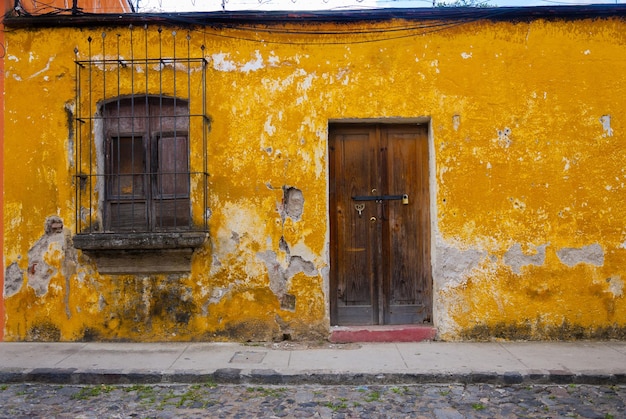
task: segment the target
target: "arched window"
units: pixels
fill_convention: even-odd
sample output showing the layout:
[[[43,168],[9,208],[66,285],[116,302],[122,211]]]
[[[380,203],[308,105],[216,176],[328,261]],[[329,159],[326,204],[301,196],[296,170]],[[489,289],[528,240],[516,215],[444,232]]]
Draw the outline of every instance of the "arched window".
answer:
[[[189,113],[187,101],[175,98],[142,96],[144,97],[118,98],[103,105],[102,112],[104,132],[104,230],[112,232],[148,232],[188,230],[191,222],[190,209],[189,130]]]

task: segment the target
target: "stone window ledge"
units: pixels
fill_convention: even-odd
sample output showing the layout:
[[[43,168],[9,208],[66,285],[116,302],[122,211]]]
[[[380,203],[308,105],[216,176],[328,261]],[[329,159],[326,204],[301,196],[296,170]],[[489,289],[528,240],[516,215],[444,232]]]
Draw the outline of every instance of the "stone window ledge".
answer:
[[[78,234],[73,237],[74,247],[80,249],[95,261],[99,273],[106,274],[120,275],[131,274],[154,274],[187,273],[191,271],[191,261],[194,250],[202,246],[207,240],[209,236],[207,232],[169,232],[165,233],[86,233]]]
[[[73,238],[74,247],[86,251],[127,250],[153,250],[176,249],[192,249],[200,247],[205,243],[208,238],[208,233],[204,232],[162,232],[160,233],[82,233],[76,234]]]

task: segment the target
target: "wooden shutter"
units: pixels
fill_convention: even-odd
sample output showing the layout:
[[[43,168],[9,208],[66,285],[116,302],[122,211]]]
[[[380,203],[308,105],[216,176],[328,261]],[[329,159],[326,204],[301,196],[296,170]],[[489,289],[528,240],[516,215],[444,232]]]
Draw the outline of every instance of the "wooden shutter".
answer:
[[[153,163],[156,170],[156,189],[154,201],[155,215],[155,225],[157,229],[188,228],[190,219],[189,182],[189,145],[187,136],[178,134],[157,135],[154,141],[155,150]]]

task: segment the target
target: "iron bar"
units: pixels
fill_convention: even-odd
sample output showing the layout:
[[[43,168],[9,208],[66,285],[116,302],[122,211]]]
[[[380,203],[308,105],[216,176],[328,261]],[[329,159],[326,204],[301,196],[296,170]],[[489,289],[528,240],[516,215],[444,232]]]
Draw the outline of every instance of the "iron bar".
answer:
[[[75,223],[77,232],[98,232],[99,222],[105,227],[100,232],[121,230],[129,233],[164,229],[189,230],[208,230],[208,164],[207,160],[209,119],[207,115],[206,90],[206,78],[207,62],[204,56],[205,46],[201,45],[202,56],[192,57],[192,36],[187,32],[187,56],[178,56],[177,33],[173,31],[171,48],[162,38],[162,28],[158,28],[158,57],[150,56],[150,34],[148,25],[144,25],[145,55],[137,54],[135,42],[140,42],[134,34],[134,28],[130,24],[128,31],[130,46],[126,56],[122,32],[117,34],[114,56],[107,56],[107,32],[101,32],[101,56],[93,56],[93,38],[88,37],[89,46],[87,57],[81,58],[77,47],[75,51],[75,141],[75,194],[76,204]],[[202,223],[193,224],[192,191],[202,203]],[[142,135],[138,130],[140,121],[154,128],[154,135]],[[196,64],[199,69],[200,94],[194,92],[193,76]],[[197,149],[200,141],[198,129],[202,129],[201,161],[190,154]],[[144,115],[137,115],[140,102],[145,102]],[[145,202],[142,215],[137,212],[140,202]],[[172,56],[163,56],[166,46],[171,49]],[[144,78],[134,76],[144,66]],[[143,164],[139,162],[141,149],[144,153]],[[181,132],[181,124],[187,126],[187,132]],[[137,190],[142,184],[143,192],[140,197]],[[111,77],[116,78],[116,86],[110,83]],[[136,176],[141,176],[140,185],[136,181]],[[187,202],[188,208],[183,210],[183,202]],[[187,105],[183,113],[182,103]],[[188,155],[180,155],[185,149]],[[161,164],[158,159],[168,160]],[[170,132],[164,132],[168,125]],[[184,175],[184,184],[180,184]]]
[[[376,201],[397,200],[402,200],[405,195],[381,195],[377,196],[354,196],[351,198],[355,201]]]

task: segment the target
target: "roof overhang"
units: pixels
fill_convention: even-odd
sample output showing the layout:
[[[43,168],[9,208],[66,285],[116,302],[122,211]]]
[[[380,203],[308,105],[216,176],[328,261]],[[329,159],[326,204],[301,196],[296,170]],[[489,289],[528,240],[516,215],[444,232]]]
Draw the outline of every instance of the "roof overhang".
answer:
[[[283,24],[371,22],[379,22],[397,19],[420,21],[425,20],[471,21],[480,20],[503,21],[518,21],[564,19],[624,18],[626,14],[626,5],[601,4],[603,5],[478,8],[456,7],[417,8],[411,9],[401,8],[330,11],[262,11],[170,13],[95,14],[87,14],[67,16],[9,16],[5,18],[5,25],[13,28],[114,26],[155,24],[179,26],[184,25],[213,26],[224,26],[240,24],[263,24],[270,25]]]

